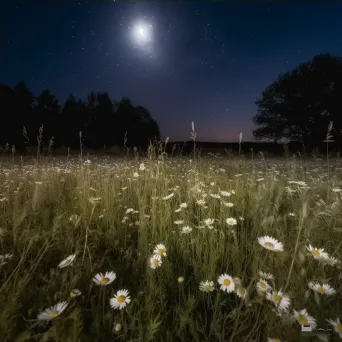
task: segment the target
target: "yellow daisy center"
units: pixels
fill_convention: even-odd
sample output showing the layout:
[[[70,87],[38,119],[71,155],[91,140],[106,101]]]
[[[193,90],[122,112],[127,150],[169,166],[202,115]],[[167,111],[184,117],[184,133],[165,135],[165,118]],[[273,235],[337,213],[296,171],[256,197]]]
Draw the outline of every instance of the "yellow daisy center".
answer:
[[[126,297],[122,295],[118,296],[117,299],[118,303],[120,303],[120,304],[124,302],[125,302]]]
[[[226,286],[230,286],[231,282],[229,279],[224,279],[223,283],[225,287]]]
[[[159,260],[157,259],[153,259],[153,263],[154,265],[158,265],[159,264]]]
[[[107,285],[110,279],[105,277],[101,279],[100,282],[101,285]]]
[[[317,290],[319,293],[324,293],[325,291],[323,287],[318,287]]]
[[[241,288],[238,289],[239,294],[243,296],[245,293],[245,289]]]
[[[320,256],[320,252],[316,249],[315,249],[313,250],[312,251],[312,255],[318,257]]]
[[[275,247],[273,243],[269,242],[265,242],[264,244],[266,248],[267,247],[273,249]]]
[[[299,318],[299,323],[302,325],[306,325],[308,324],[308,320],[306,316],[302,315],[300,315]]]
[[[158,253],[159,255],[163,255],[165,251],[164,249],[160,248],[159,250],[158,248]]]
[[[68,265],[71,263],[71,259],[69,259],[64,262]]]
[[[211,290],[212,286],[211,288],[211,285],[207,284],[209,285],[205,285],[204,288],[206,290]]]
[[[339,323],[336,327],[338,331],[342,333],[342,322],[340,325]]]
[[[282,298],[281,296],[277,295],[273,295],[273,298],[274,302],[279,303],[280,303],[280,302]]]
[[[262,289],[266,289],[267,287],[268,286],[264,283],[262,282],[261,281],[260,286]]]
[[[58,312],[56,311],[51,311],[50,313],[50,317],[52,318],[56,318],[54,317],[58,316]]]

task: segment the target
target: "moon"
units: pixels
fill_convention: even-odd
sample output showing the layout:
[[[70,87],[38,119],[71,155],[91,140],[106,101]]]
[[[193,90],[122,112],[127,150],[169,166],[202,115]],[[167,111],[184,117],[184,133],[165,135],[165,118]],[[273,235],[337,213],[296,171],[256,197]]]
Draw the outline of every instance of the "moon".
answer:
[[[146,22],[139,22],[135,23],[132,30],[134,43],[142,47],[146,46],[147,45],[152,42],[152,33],[153,35],[152,25]]]

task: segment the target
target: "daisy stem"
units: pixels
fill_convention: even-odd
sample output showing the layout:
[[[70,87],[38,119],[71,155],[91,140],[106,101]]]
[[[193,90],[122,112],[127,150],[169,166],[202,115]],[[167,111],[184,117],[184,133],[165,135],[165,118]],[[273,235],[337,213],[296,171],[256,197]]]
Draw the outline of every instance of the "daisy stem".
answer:
[[[285,292],[290,280],[294,264],[297,253],[298,245],[299,245],[299,241],[301,234],[301,230],[302,232],[304,218],[306,215],[306,211],[307,207],[306,203],[304,203],[301,217],[300,218],[299,230],[298,231],[296,242],[292,260],[288,275],[287,279],[283,292]]]
[[[95,205],[93,205],[91,212],[91,213],[88,224],[86,227],[86,232],[84,248],[83,253],[82,260],[82,264],[84,261],[85,253],[87,246],[88,236],[89,226],[95,209]]]

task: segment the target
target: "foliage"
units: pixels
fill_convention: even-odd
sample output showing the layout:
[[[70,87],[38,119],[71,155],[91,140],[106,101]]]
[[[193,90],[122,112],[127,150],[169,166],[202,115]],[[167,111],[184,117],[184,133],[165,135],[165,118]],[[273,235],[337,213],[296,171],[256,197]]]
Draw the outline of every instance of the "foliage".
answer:
[[[39,128],[43,126],[42,146],[48,146],[52,138],[54,147],[62,146],[76,148],[80,146],[79,132],[82,131],[83,142],[84,146],[92,148],[100,148],[114,146],[122,146],[125,134],[127,135],[127,145],[146,149],[150,141],[159,140],[160,136],[159,126],[145,107],[141,106],[133,106],[128,98],[124,98],[117,103],[112,101],[107,92],[90,92],[86,103],[71,94],[62,107],[55,96],[48,90],[43,90],[36,99],[22,80],[12,89],[6,86],[0,86],[0,110],[6,123],[0,127],[0,144],[15,145],[17,149],[29,145],[34,146],[37,142],[35,137],[39,135]],[[25,127],[26,135],[30,140],[25,142],[22,135],[23,127]]]
[[[266,138],[277,141],[283,138],[290,140],[300,140],[307,148],[313,148],[323,140],[325,135],[325,129],[332,120],[339,140],[339,134],[342,128],[342,58],[333,56],[328,54],[316,55],[311,61],[302,64],[298,66],[291,71],[279,76],[278,79],[268,86],[263,92],[261,98],[256,101],[258,112],[254,119],[254,123],[258,126],[254,131],[254,136],[258,139]]]
[[[322,160],[267,160],[255,158],[251,161],[241,159],[211,158],[168,158],[163,153],[160,158],[112,159],[95,157],[82,163],[78,160],[54,160],[52,164],[42,159],[38,166],[24,160],[20,165],[4,165],[0,171],[0,241],[1,255],[13,254],[12,258],[2,258],[0,269],[0,341],[109,341],[264,341],[269,337],[290,341],[299,341],[300,325],[291,319],[293,310],[306,309],[317,321],[319,327],[326,328],[326,319],[341,317],[342,307],[338,299],[342,292],[341,264],[325,265],[312,257],[305,247],[310,244],[324,249],[331,255],[341,261],[341,187],[342,181],[338,162],[330,161],[330,179],[327,178],[326,165]],[[273,288],[282,289],[291,299],[290,311],[278,318],[273,303],[257,293],[256,284],[260,279],[259,270],[272,273],[275,279],[268,282]],[[221,273],[229,273],[248,293],[246,300],[220,290],[217,280]],[[67,309],[51,322],[38,322],[37,315],[44,309],[61,301],[68,301]],[[117,290],[127,288],[133,301],[121,311],[111,309],[109,299]],[[272,235],[284,244],[284,251],[276,253],[263,248],[256,240],[263,235]],[[149,259],[158,243],[165,243],[167,255],[162,257],[162,265],[154,270],[149,267]],[[328,283],[338,292],[335,296],[320,295],[308,288],[310,280]],[[92,281],[95,273],[114,271],[117,277],[110,285],[101,288]],[[200,281],[211,280],[215,283],[215,291],[206,293],[199,290]],[[71,266],[58,268],[60,261],[76,252],[76,257]],[[182,234],[184,224],[193,228],[189,234]],[[81,291],[81,296],[73,297],[69,294],[76,288]],[[236,225],[230,225],[226,223],[226,218],[236,218]],[[205,223],[207,218],[215,219],[209,225]]]

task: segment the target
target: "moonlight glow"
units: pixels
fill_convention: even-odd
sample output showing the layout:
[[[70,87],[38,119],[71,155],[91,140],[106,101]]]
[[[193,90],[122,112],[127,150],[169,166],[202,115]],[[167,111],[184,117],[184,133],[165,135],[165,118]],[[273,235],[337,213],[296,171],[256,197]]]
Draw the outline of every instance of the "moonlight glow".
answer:
[[[141,46],[145,46],[146,45],[152,41],[152,25],[148,23],[140,22],[134,25],[132,30],[134,43]]]

